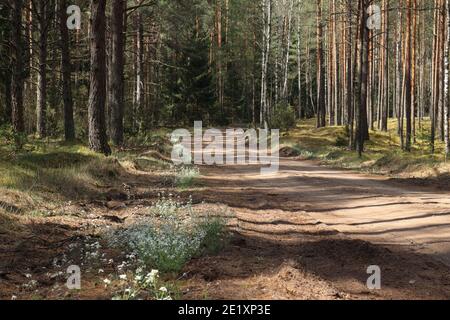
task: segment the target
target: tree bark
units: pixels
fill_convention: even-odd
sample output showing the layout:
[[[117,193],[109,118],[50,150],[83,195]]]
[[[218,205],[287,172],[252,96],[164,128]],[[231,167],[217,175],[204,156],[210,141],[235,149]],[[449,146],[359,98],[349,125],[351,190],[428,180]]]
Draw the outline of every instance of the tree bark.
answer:
[[[355,67],[352,62],[352,50],[353,52],[352,43],[353,38],[352,19],[352,0],[347,0],[347,30],[348,38],[346,44],[347,61],[346,59],[347,67],[347,80],[346,84],[347,90],[346,100],[347,104],[348,124],[349,130],[349,147],[352,151],[354,144],[354,108],[353,87],[354,69]]]
[[[25,66],[24,65],[24,41],[22,33],[22,12],[23,0],[12,0],[12,34],[11,38],[13,66],[12,79],[12,119],[13,129],[17,132],[24,132],[25,128],[24,123],[23,94]]]
[[[12,102],[11,99],[11,80],[12,82],[11,72],[6,71],[2,73],[2,81],[4,89],[4,101],[3,108],[0,115],[2,123],[11,123]],[[3,46],[1,51],[5,56],[5,63],[7,70],[11,69],[12,65],[11,56],[11,46],[7,46]],[[11,42],[11,24],[4,25],[4,43],[7,44]],[[11,17],[11,6],[6,6],[3,10],[3,15],[0,17],[5,21],[10,21]]]
[[[326,127],[326,117],[325,94],[325,78],[324,65],[323,42],[322,9],[322,0],[317,0],[317,26],[316,24],[317,32],[317,128]]]
[[[36,124],[36,129],[38,137],[42,138],[46,136],[47,108],[47,68],[48,46],[48,34],[50,21],[49,10],[50,4],[48,0],[41,0],[36,4],[35,0],[32,5],[36,6],[37,17],[39,38],[38,45],[38,62],[37,85]]]
[[[411,120],[413,107],[412,92],[412,78],[411,69],[412,47],[412,6],[411,0],[407,0],[407,34],[405,44],[406,44],[405,53],[405,105],[406,127],[405,150],[409,152],[411,151],[412,125],[412,121]]]
[[[124,97],[124,60],[125,30],[124,17],[126,2],[123,0],[112,0],[112,15],[111,19],[112,43],[112,48],[111,52],[112,56],[111,61],[111,78],[109,82],[109,97],[111,126],[110,131],[111,138],[113,143],[118,146],[123,144],[123,137]]]
[[[368,67],[369,51],[369,31],[366,25],[368,17],[367,10],[369,2],[368,0],[360,0],[360,5],[361,19],[359,23],[360,27],[360,50],[359,54],[360,66],[360,84],[359,107],[356,135],[356,143],[357,151],[360,157],[364,151],[365,136],[365,132],[367,129],[367,93],[368,73],[369,65]]]
[[[444,115],[444,131],[445,153],[445,159],[447,162],[450,152],[450,134],[449,125],[450,91],[449,83],[450,67],[449,55],[450,37],[450,0],[446,0],[446,27],[447,31],[445,49],[445,92]]]
[[[385,25],[384,29],[385,31],[384,38],[385,36],[384,45],[385,45],[384,50],[384,81],[383,79],[384,87],[383,89],[384,93],[384,101],[383,105],[384,107],[382,111],[383,112],[381,124],[381,130],[387,132],[388,130],[388,124],[390,105],[390,98],[389,89],[390,85],[389,78],[390,80],[389,73],[389,60],[390,62],[389,55],[389,22],[390,24],[389,15],[389,8],[390,4],[389,0],[384,0],[384,13],[385,19],[384,23]]]
[[[260,120],[260,125],[268,129],[268,102],[267,92],[268,84],[267,86],[268,79],[267,81],[268,64],[271,45],[271,34],[272,4],[272,0],[264,0],[263,5],[263,17],[264,21],[263,40],[262,65],[261,91],[261,97]]]
[[[137,124],[137,130],[140,131],[143,129],[144,111],[144,79],[144,67],[143,63],[144,55],[144,45],[142,16],[140,12],[136,12],[135,15],[134,26],[136,35],[135,36],[135,49],[136,47],[135,56],[135,109],[134,120]]]
[[[61,42],[60,41],[61,51],[61,61],[62,83],[62,90],[64,109],[64,123],[65,141],[71,141],[75,139],[74,110],[73,105],[72,86],[71,80],[72,68],[69,45],[70,45],[70,40],[67,25],[67,0],[60,0],[59,17],[59,22]]]
[[[106,86],[106,63],[105,40],[105,8],[106,0],[91,0],[90,36],[91,67],[90,76],[90,87],[88,112],[89,122],[89,140],[90,148],[95,151],[107,155],[111,155],[111,150],[107,140],[105,114]]]

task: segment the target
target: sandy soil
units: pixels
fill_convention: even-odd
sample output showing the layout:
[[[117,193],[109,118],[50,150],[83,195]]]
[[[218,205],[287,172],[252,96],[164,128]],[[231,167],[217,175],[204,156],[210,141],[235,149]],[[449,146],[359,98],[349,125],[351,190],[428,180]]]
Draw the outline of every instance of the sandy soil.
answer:
[[[196,261],[189,266],[194,280],[187,297],[204,296],[221,299],[239,298],[250,299],[450,299],[450,244],[449,240],[450,230],[450,199],[448,193],[418,187],[405,181],[398,183],[385,178],[320,167],[314,162],[283,159],[281,163],[280,173],[269,176],[261,176],[258,167],[240,166],[203,167],[205,176],[203,182],[207,187],[196,195],[199,199],[226,204],[236,212],[237,218],[234,227],[236,235],[227,251],[218,256]],[[368,265],[379,265],[382,271],[382,290],[372,291],[366,287]]]
[[[450,299],[449,241],[450,220],[446,217],[450,209],[450,200],[447,193],[417,187],[413,182],[404,181],[400,183],[383,178],[324,168],[312,162],[283,159],[279,173],[269,176],[261,176],[258,166],[244,166],[203,167],[200,187],[179,193],[183,199],[193,194],[193,202],[199,205],[225,204],[235,212],[236,217],[231,221],[232,236],[224,251],[217,255],[195,259],[186,266],[180,285],[183,299]],[[55,216],[34,218],[16,215],[13,233],[0,234],[0,298],[9,299],[15,294],[20,299],[109,299],[113,293],[105,289],[97,270],[101,266],[106,273],[115,269],[116,265],[96,266],[83,277],[83,290],[74,294],[64,290],[64,275],[54,277],[50,275],[65,269],[54,269],[54,259],[67,253],[67,248],[90,239],[97,242],[99,233],[107,227],[116,227],[145,214],[161,191],[177,193],[158,172],[139,172],[128,168],[128,173],[123,175],[117,185],[107,187],[103,192],[110,197],[109,201],[68,202],[55,209]],[[366,286],[368,265],[379,265],[382,271],[382,290],[370,291]],[[119,263],[117,252],[103,251],[106,260],[112,258]],[[36,287],[27,288],[29,272],[37,282]],[[75,259],[80,255],[75,251],[68,259]]]

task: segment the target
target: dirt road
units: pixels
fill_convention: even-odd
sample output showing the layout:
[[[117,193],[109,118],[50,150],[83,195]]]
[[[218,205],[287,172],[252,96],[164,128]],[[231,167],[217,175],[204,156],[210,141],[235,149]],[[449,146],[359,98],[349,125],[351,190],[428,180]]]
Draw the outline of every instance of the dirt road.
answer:
[[[234,209],[237,215],[235,228],[237,235],[232,247],[215,259],[198,261],[192,264],[192,269],[203,274],[209,293],[215,298],[281,298],[294,299],[353,298],[421,299],[425,298],[450,299],[450,194],[420,188],[413,185],[391,181],[386,178],[364,175],[351,172],[324,168],[312,162],[282,159],[279,173],[261,177],[259,168],[255,166],[203,167],[205,190],[199,192],[198,197],[209,202],[224,203]],[[382,268],[383,289],[379,291],[369,291],[366,286],[368,265],[378,265]]]

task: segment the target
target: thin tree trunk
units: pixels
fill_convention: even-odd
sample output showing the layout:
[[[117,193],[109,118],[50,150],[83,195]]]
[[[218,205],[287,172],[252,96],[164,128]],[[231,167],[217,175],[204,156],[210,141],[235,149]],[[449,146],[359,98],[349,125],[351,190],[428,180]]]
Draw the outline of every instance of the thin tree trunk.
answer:
[[[286,40],[286,44],[285,57],[283,75],[283,84],[282,95],[283,101],[284,103],[288,103],[288,86],[289,64],[290,57],[291,37],[292,14],[294,2],[294,0],[289,0],[288,11],[287,15]]]
[[[449,119],[450,97],[449,99],[450,91],[449,85],[450,65],[449,56],[450,34],[450,0],[446,0],[446,27],[447,31],[445,49],[445,92],[444,115],[444,131],[445,153],[445,158],[446,162],[450,153],[450,142],[449,123]]]
[[[341,125],[341,119],[339,111],[339,86],[340,88],[339,79],[338,54],[337,26],[337,17],[336,4],[336,0],[332,0],[332,10],[333,14],[332,25],[332,46],[333,50],[332,59],[332,68],[333,74],[332,74],[334,86],[333,91],[333,99],[334,103],[333,105],[334,111],[333,111],[335,119],[334,120],[335,125]]]
[[[383,99],[381,111],[381,130],[387,132],[388,128],[389,110],[389,95],[389,58],[389,0],[383,0],[383,14],[384,18],[383,33],[384,31],[383,38],[384,38],[383,43],[384,47],[382,48],[383,52],[383,66],[382,64],[383,72],[383,77],[382,81],[383,83],[382,92],[383,90],[382,97]]]
[[[12,81],[12,119],[13,129],[17,132],[24,132],[24,116],[23,95],[25,66],[24,63],[24,40],[22,34],[22,12],[23,0],[12,0],[12,34],[11,39],[13,64]]]
[[[354,144],[354,115],[353,80],[354,76],[353,72],[355,67],[352,60],[352,42],[353,38],[352,21],[352,0],[347,0],[347,22],[348,38],[346,43],[347,61],[347,81],[346,85],[347,89],[347,99],[346,97],[347,105],[348,120],[349,132],[349,147],[352,151]]]
[[[400,0],[398,8],[397,17],[397,23],[396,30],[397,34],[396,39],[396,82],[395,109],[398,120],[398,132],[401,137],[401,143],[403,148],[402,127],[402,105],[403,87],[402,78],[403,80],[402,59],[402,23],[403,17],[402,10],[403,0]]]
[[[37,88],[36,125],[36,129],[38,137],[46,137],[46,127],[47,91],[47,59],[48,53],[47,48],[48,42],[48,38],[49,16],[48,18],[49,5],[48,0],[40,0],[37,4],[33,2],[36,7],[38,26],[39,39],[38,52],[38,61]]]
[[[302,103],[302,91],[301,62],[301,46],[300,29],[301,31],[300,22],[300,16],[301,2],[299,1],[298,7],[299,5],[298,11],[299,9],[297,20],[297,62],[298,84],[298,118],[301,119],[302,117],[303,112]]]
[[[434,21],[433,53],[432,66],[431,74],[432,82],[432,87],[431,85],[432,93],[432,101],[430,109],[431,127],[430,141],[431,147],[431,152],[434,153],[435,149],[435,143],[436,121],[436,116],[438,100],[438,93],[439,89],[438,80],[439,79],[437,70],[438,60],[438,51],[439,35],[438,37],[439,29],[439,8],[440,0],[435,0]]]
[[[135,22],[136,42],[136,58],[135,65],[136,69],[135,90],[135,119],[137,123],[137,128],[140,132],[143,128],[143,122],[144,112],[143,108],[144,104],[143,97],[144,99],[144,77],[143,70],[144,66],[143,63],[144,51],[143,30],[142,17],[140,12],[136,12]]]
[[[2,110],[2,114],[0,114],[1,120],[6,123],[11,123],[12,103],[11,98],[11,93],[12,77],[11,72],[4,72],[2,81],[4,88],[4,109]],[[12,69],[12,62],[11,58],[12,54],[11,50],[11,46],[4,46],[2,52],[6,53],[5,54],[5,64],[8,68]],[[4,29],[5,43],[11,43],[11,24],[7,24]],[[7,5],[4,9],[4,14],[1,18],[5,21],[11,21],[11,7]]]
[[[323,43],[322,8],[322,0],[317,0],[317,128],[326,127],[326,117],[325,94],[325,77],[324,66]]]
[[[405,105],[406,127],[405,150],[409,152],[411,151],[412,127],[412,122],[411,120],[413,107],[412,92],[412,72],[411,68],[412,50],[412,0],[407,0],[407,32],[405,44],[405,91]]]
[[[69,34],[66,22],[67,20],[67,0],[61,0],[59,10],[59,21],[60,33],[61,61],[62,83],[62,90],[64,109],[64,124],[65,140],[70,141],[75,139],[75,132],[73,102],[71,79],[72,67],[69,46]]]
[[[360,157],[364,151],[365,136],[365,132],[367,129],[367,98],[368,100],[367,92],[368,78],[369,40],[369,31],[366,25],[366,23],[368,16],[366,9],[368,6],[368,0],[360,0],[360,5],[361,19],[359,23],[360,27],[360,75],[360,93],[359,110],[356,134],[356,143],[357,151]]]
[[[271,30],[272,8],[272,0],[264,0],[263,12],[264,22],[263,42],[262,65],[261,93],[260,125],[261,124],[267,129],[269,125],[268,120],[268,107],[267,87],[268,79],[267,81],[268,64],[271,45]]]

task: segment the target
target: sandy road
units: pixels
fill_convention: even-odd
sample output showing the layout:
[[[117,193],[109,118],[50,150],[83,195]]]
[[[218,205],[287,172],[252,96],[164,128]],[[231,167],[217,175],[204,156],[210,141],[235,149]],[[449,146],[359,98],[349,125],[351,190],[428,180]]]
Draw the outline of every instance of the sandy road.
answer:
[[[203,187],[193,192],[195,200],[228,205],[236,214],[234,229],[236,236],[229,248],[217,256],[194,261],[187,270],[196,276],[188,296],[196,298],[205,291],[211,298],[222,299],[437,299],[450,299],[450,193],[423,188],[408,182],[399,182],[388,178],[322,167],[315,162],[281,158],[279,172],[262,176],[259,165],[222,165],[201,167]],[[383,290],[375,292],[367,289],[367,268],[371,265],[378,265],[382,270]]]
[[[450,266],[450,191],[446,193],[429,190],[411,185],[399,185],[381,177],[365,175],[347,171],[324,168],[310,161],[299,161],[282,159],[280,163],[280,171],[276,174],[261,176],[258,168],[249,166],[226,166],[206,169],[209,181],[214,184],[214,181],[220,184],[218,192],[222,194],[233,192],[228,188],[239,185],[241,197],[250,194],[249,202],[244,205],[258,209],[270,208],[291,211],[304,211],[314,219],[348,236],[380,244],[391,244],[407,246],[419,252],[432,255]]]

